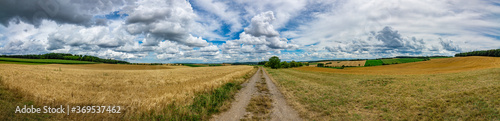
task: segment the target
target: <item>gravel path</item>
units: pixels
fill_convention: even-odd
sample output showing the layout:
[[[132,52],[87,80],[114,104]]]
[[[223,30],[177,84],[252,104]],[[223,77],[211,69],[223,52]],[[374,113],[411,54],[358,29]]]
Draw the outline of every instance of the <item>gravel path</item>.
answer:
[[[245,109],[253,95],[258,93],[256,86],[255,88],[256,83],[261,79],[261,74],[265,74],[263,76],[266,80],[267,85],[273,101],[273,108],[271,114],[271,121],[280,121],[284,120],[289,121],[298,121],[302,120],[294,109],[287,104],[286,100],[282,94],[271,80],[267,74],[263,69],[264,68],[259,67],[259,69],[250,79],[250,80],[242,85],[243,87],[235,96],[235,101],[231,103],[231,107],[229,110],[218,115],[213,116],[212,121],[236,121],[242,119],[246,113],[246,109]],[[261,73],[262,70],[265,73]]]

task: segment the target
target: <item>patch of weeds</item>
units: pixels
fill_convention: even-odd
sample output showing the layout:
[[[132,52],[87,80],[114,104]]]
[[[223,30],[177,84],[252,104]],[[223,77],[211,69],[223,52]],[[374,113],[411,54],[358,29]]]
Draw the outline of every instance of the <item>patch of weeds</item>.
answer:
[[[422,88],[417,89],[418,92],[421,93],[424,91]]]
[[[384,112],[388,112],[389,110],[386,108],[382,108],[380,109]]]
[[[61,67],[58,68],[60,69],[56,69],[53,71],[62,71]]]
[[[263,120],[270,119],[270,115],[272,106],[272,99],[268,96],[263,95],[259,95],[251,98],[250,102],[246,108],[247,111],[252,113],[253,115],[250,117],[246,116],[246,118],[241,120]]]

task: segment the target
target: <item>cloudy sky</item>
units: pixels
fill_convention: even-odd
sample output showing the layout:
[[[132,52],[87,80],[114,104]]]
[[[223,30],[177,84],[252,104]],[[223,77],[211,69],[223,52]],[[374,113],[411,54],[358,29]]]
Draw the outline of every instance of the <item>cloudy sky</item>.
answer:
[[[377,58],[404,55],[426,56],[433,55],[453,55],[458,52],[500,48],[500,1],[494,0],[348,0],[236,0],[232,1],[218,0],[83,0],[0,0],[0,54],[41,54],[53,52],[91,55],[134,62],[160,62],[167,63],[186,62],[205,63],[261,61],[275,55],[285,60],[302,61],[324,59]]]

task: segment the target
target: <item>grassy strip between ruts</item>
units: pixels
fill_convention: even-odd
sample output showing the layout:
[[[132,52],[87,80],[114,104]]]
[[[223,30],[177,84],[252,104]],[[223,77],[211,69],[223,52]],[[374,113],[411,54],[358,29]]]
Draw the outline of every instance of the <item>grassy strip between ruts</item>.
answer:
[[[237,91],[241,89],[241,84],[245,81],[233,81],[226,84],[207,93],[201,93],[197,95],[194,99],[192,104],[186,105],[179,105],[175,103],[170,104],[163,110],[162,115],[155,115],[155,112],[144,113],[137,119],[160,120],[182,121],[189,120],[209,120],[211,117],[211,115],[219,113],[225,110],[229,109],[230,103]],[[242,77],[246,81],[255,73],[256,69]]]
[[[80,61],[73,60],[69,60],[51,59],[31,59],[13,58],[8,58],[0,57],[0,61],[17,62],[28,63],[34,63],[51,64],[93,64],[97,62]]]
[[[263,77],[263,71],[260,71],[261,75],[261,79],[257,82],[255,86],[257,87],[259,93],[256,94],[252,96],[249,103],[246,108],[246,111],[251,113],[247,113],[241,121],[248,121],[261,120],[265,120],[270,119],[271,110],[272,106],[272,100],[270,97],[269,89],[268,89],[265,77]]]

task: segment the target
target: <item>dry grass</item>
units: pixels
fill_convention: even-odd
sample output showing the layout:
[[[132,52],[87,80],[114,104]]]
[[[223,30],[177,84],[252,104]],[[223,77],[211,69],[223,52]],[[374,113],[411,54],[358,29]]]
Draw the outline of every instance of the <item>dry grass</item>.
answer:
[[[484,57],[471,57],[467,58],[433,59],[433,61],[384,66],[379,67],[377,72],[372,72],[376,67],[360,68],[361,69],[370,69],[366,71],[358,70],[343,71],[336,69],[328,69],[334,71],[318,72],[302,68],[300,69],[267,69],[288,100],[300,113],[301,117],[310,120],[500,120],[500,68],[498,68],[498,58]],[[394,73],[398,75],[378,75],[381,73]],[[336,71],[345,73],[355,73],[353,74],[340,74]],[[404,73],[395,73],[398,71],[407,71]],[[413,67],[410,69],[397,69],[400,68],[407,68]],[[380,70],[382,69],[395,69],[393,70]],[[437,68],[430,68],[435,65]],[[468,62],[473,60],[477,62]],[[404,74],[411,73],[412,75]]]
[[[367,60],[362,60],[360,61],[329,61],[319,62],[317,63],[322,63],[326,65],[324,66],[331,67],[335,67],[350,66],[364,66],[366,61]]]
[[[443,58],[439,59],[432,59],[429,61],[425,61],[409,63],[391,65],[379,66],[368,67],[356,68],[334,69],[325,68],[309,67],[305,67],[296,68],[294,69],[307,71],[326,72],[338,73],[351,74],[370,74],[387,75],[410,74],[427,74],[446,73],[461,72],[466,71],[483,69],[492,68],[500,68],[500,58],[496,57],[487,57],[472,56],[468,57]]]
[[[161,110],[174,101],[179,104],[190,104],[196,93],[206,92],[243,76],[253,70],[253,66],[231,66],[188,68],[165,69],[165,67],[133,65],[111,65],[107,64],[81,65],[28,65],[2,64],[0,67],[0,72],[3,82],[8,89],[13,89],[18,90],[34,101],[37,105],[79,105],[83,106],[88,105],[119,105],[126,108],[122,111],[126,113],[112,116],[127,116],[150,111]]]

